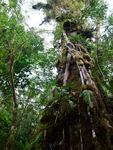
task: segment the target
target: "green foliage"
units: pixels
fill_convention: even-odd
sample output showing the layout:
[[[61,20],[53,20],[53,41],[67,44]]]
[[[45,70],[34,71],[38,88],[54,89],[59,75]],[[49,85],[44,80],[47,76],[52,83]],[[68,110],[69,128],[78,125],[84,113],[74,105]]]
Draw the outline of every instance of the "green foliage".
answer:
[[[113,31],[112,33],[113,29],[113,14],[111,14],[108,19],[108,21],[105,26],[105,32],[103,34],[102,38],[102,42],[101,46],[102,48],[101,55],[98,59],[102,61],[100,62],[99,60],[99,64],[104,75],[106,80],[110,80],[111,76],[112,78],[113,67],[112,62],[113,64],[113,43],[112,45],[113,41]]]
[[[0,104],[4,110],[8,113],[6,114],[11,116],[11,118],[11,120],[8,116],[6,120],[4,116],[5,115],[1,115],[1,126],[0,130],[2,130],[1,135],[1,139],[5,138],[4,142],[4,146],[0,140],[0,146],[3,145],[3,150],[8,138],[8,137],[10,133],[10,129],[12,121],[12,115],[11,115],[13,110],[13,101],[11,84],[9,78],[9,69],[11,57],[12,56],[14,57],[13,76],[14,82],[16,89],[17,94],[17,98],[19,101],[19,113],[17,117],[15,137],[17,140],[21,140],[24,141],[25,137],[29,137],[27,138],[30,139],[36,126],[37,122],[37,115],[36,111],[33,111],[33,105],[29,103],[31,99],[36,97],[39,93],[38,89],[35,91],[36,88],[32,88],[37,86],[33,85],[33,80],[30,79],[31,71],[38,65],[36,64],[41,58],[40,52],[44,51],[42,43],[36,38],[35,38],[31,32],[25,30],[24,26],[22,25],[23,19],[24,18],[21,13],[20,5],[14,2],[16,1],[11,1],[11,3],[7,4],[1,1],[0,2],[0,9],[1,7],[0,14],[1,15],[0,22],[0,50],[1,48],[0,55],[1,58],[0,61],[1,66],[0,71],[0,80],[1,78],[0,87],[0,96],[2,97],[0,100]],[[24,110],[25,105],[26,106],[27,106],[26,110]],[[33,92],[29,92],[29,90],[31,91]],[[39,97],[38,99],[35,101],[38,101]],[[7,130],[7,134],[5,134],[6,132]]]
[[[60,141],[59,145],[61,145],[63,141],[64,140]]]
[[[108,83],[108,84],[104,81],[103,80],[103,85],[108,89],[106,90],[110,90],[108,91],[113,94],[113,76],[112,78]]]
[[[52,99],[53,97],[53,92],[54,94],[56,99],[58,99],[62,97],[64,98],[65,97],[67,99],[71,98],[70,94],[69,94],[68,90],[73,89],[78,89],[78,87],[72,85],[78,82],[80,81],[77,81],[70,83],[65,86],[59,87],[58,86],[56,83],[56,81],[53,81],[50,85],[49,89],[48,87],[49,92],[48,95],[48,99]]]
[[[82,9],[83,16],[88,17],[94,18],[98,18],[100,20],[104,19],[106,16],[107,8],[108,8],[106,3],[102,0],[101,2],[98,0],[92,0],[94,1],[90,0],[92,1],[87,1],[85,4],[85,6],[83,10]]]
[[[92,91],[88,90],[84,90],[80,95],[81,98],[83,95],[83,98],[87,105],[89,105],[92,109],[93,105],[93,102],[92,101],[94,98],[94,93]]]
[[[9,138],[10,133],[10,129],[12,122],[12,114],[8,112],[7,111],[2,109],[2,106],[0,109],[0,138],[1,136],[0,140],[0,144],[1,150],[4,149],[4,148],[6,144],[8,136]]]
[[[51,144],[49,143],[50,150],[52,150]]]
[[[56,113],[55,123],[54,121],[55,125],[56,124],[59,114],[58,110]]]
[[[33,140],[33,142],[29,144],[27,138],[26,139],[25,145],[22,143],[15,141],[17,146],[14,148],[21,150],[31,150],[32,147],[36,144],[37,144],[38,141],[40,136],[42,133],[39,133],[35,140],[34,142]]]
[[[61,42],[60,39],[64,37],[62,37],[63,35],[63,26],[61,25],[57,25],[54,32],[54,39],[53,43],[55,48],[59,48],[61,46]]]

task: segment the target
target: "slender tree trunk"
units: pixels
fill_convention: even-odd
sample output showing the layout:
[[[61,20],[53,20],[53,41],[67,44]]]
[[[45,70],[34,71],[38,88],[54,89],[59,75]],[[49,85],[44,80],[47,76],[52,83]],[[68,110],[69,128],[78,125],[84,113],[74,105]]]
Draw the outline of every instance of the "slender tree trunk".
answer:
[[[10,134],[8,141],[6,145],[6,150],[12,150],[12,148],[14,140],[14,135],[15,131],[16,121],[18,110],[18,103],[16,95],[14,83],[13,76],[13,72],[14,60],[14,56],[11,55],[10,64],[9,68],[10,66],[10,80],[12,88],[13,98],[14,104],[13,117],[11,129]]]

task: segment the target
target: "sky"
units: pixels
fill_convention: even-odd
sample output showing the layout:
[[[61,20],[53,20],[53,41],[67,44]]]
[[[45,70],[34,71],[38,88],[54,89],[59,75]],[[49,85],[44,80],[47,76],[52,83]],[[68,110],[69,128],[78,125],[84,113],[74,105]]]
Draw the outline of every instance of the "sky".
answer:
[[[105,0],[109,5],[109,10],[113,10],[113,0]]]
[[[33,27],[37,28],[37,32],[38,31],[41,29],[50,30],[54,30],[55,26],[56,26],[56,22],[54,21],[49,22],[51,23],[44,23],[43,25],[39,26],[39,24],[41,24],[45,16],[45,13],[44,15],[43,10],[40,10],[40,11],[32,9],[32,6],[37,4],[39,2],[46,3],[46,0],[25,0],[23,4],[22,9],[25,16],[24,10],[25,12],[26,8],[28,12],[27,11],[26,18],[27,18],[26,21],[28,25],[30,28]],[[44,33],[46,34],[40,35],[40,36],[44,38],[44,45],[46,45],[45,49],[46,48],[48,48],[52,47],[52,44],[53,36],[50,31],[50,34]],[[28,17],[29,15],[29,19]],[[28,28],[27,26],[26,28]]]

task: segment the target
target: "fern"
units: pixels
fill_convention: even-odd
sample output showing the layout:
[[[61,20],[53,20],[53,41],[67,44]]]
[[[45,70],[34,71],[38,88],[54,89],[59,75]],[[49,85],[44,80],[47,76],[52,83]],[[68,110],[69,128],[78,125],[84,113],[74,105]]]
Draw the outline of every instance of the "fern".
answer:
[[[34,142],[33,140],[33,142],[29,144],[27,138],[26,139],[25,145],[22,143],[15,141],[16,145],[16,148],[20,150],[31,150],[32,147],[38,142],[39,138],[42,133],[43,132],[39,133],[35,140]]]
[[[84,101],[85,99],[86,104],[90,106],[92,109],[93,105],[93,102],[92,101],[94,98],[94,93],[92,91],[88,90],[84,90],[80,95],[79,97],[83,96]]]

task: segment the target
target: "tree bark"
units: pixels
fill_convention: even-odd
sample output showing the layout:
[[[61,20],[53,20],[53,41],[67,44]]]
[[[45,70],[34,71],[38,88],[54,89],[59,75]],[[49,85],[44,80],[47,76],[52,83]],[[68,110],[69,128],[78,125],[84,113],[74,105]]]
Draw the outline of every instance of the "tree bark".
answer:
[[[64,98],[61,96],[56,103],[53,104],[51,110],[51,104],[56,100],[55,95],[51,101],[50,99],[49,105],[46,106],[47,112],[42,116],[41,120],[40,120],[42,124],[47,124],[46,131],[46,138],[43,134],[44,140],[41,136],[41,139],[37,146],[32,149],[39,149],[43,150],[44,149],[49,150],[50,148],[49,143],[53,150],[76,150],[74,149],[81,150],[91,150],[89,149],[98,150],[104,150],[108,149],[112,150],[113,146],[112,140],[113,136],[113,124],[112,120],[107,112],[106,107],[101,97],[101,95],[96,82],[92,80],[91,75],[91,70],[94,65],[94,61],[88,53],[87,49],[85,49],[82,45],[78,45],[74,47],[71,42],[66,45],[68,53],[62,57],[66,57],[67,62],[66,60],[65,64],[61,59],[59,65],[63,70],[61,76],[57,77],[63,77],[56,80],[64,81],[59,83],[59,87],[68,86],[71,82],[80,81],[74,84],[66,91],[69,92],[71,97],[66,96],[64,92]],[[91,92],[94,94],[88,99],[91,99],[87,103],[88,97],[82,96],[79,95],[85,91],[87,92]],[[34,140],[37,134],[41,132],[44,129],[40,126],[34,135],[33,140]],[[77,48],[79,46],[82,52],[80,53]],[[78,87],[78,89],[74,90],[73,86]],[[94,106],[89,106],[91,102]],[[72,106],[70,103],[71,100]],[[67,43],[67,41],[64,42]]]
[[[65,39],[62,46],[62,58],[57,62],[58,74],[57,78],[56,78],[58,86],[62,89],[62,95],[58,98],[55,97],[55,91],[53,93],[53,99],[48,102],[46,106],[46,111],[43,115],[40,121],[42,125],[38,127],[31,141],[34,141],[39,133],[44,132],[40,138],[39,143],[32,149],[47,150],[92,150],[113,150],[113,120],[110,115],[107,111],[106,106],[102,100],[107,99],[107,97],[102,99],[101,95],[101,91],[99,89],[99,84],[95,77],[93,77],[92,73],[92,69],[94,66],[94,59],[90,55],[86,47],[80,41],[78,45],[77,41],[71,40],[71,35],[76,33],[83,36],[86,32],[81,29],[78,29],[77,25],[73,22],[73,18],[67,21],[64,18],[63,22],[59,22],[64,25],[65,23],[64,31],[64,35]],[[45,129],[43,129],[43,125],[47,125],[46,128],[46,136],[45,133]],[[62,20],[62,13],[60,19],[60,15],[58,20]],[[85,35],[86,38],[87,40],[88,35]],[[65,91],[63,88],[61,87],[65,87]],[[57,86],[56,90],[58,90]]]
[[[18,101],[16,95],[15,87],[14,84],[13,73],[14,59],[14,55],[13,57],[11,53],[10,64],[9,68],[10,70],[9,74],[10,76],[10,80],[12,88],[13,98],[14,104],[13,117],[11,129],[10,134],[8,141],[6,145],[6,150],[12,150],[12,148],[14,140],[14,135],[15,131],[16,121],[18,110]]]

